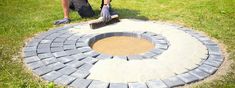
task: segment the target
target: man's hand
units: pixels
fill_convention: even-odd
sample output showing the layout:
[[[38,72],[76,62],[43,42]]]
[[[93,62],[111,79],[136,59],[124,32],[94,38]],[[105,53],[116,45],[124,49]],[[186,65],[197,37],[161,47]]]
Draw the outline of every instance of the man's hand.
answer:
[[[109,10],[109,6],[105,5],[102,7],[101,13],[101,17],[103,17],[103,19],[106,23],[107,22],[111,20],[111,16]]]
[[[65,19],[58,20],[54,22],[54,25],[57,25],[70,23],[71,20],[68,18],[63,18]]]

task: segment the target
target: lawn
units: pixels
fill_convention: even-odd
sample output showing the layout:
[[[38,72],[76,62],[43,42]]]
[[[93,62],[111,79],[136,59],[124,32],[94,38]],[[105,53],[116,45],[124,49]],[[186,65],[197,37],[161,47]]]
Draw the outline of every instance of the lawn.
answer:
[[[53,27],[54,27],[52,23],[56,20],[63,17],[61,8],[60,4],[60,0],[1,0],[0,5],[0,88],[16,88],[20,87],[25,88],[30,87],[47,87],[48,84],[35,77],[31,72],[24,67],[20,53],[26,39],[31,38],[35,34],[46,31]],[[120,14],[121,18],[132,18],[148,20],[157,20],[181,24],[195,29],[201,31],[208,33],[208,35],[217,39],[222,43],[226,45],[229,56],[228,58],[232,61],[235,61],[235,0],[113,0],[112,5],[115,10]],[[231,88],[235,88],[235,63],[232,63],[231,68],[224,76],[218,77],[220,78],[194,87],[203,87],[220,88],[224,87]],[[89,0],[98,17],[99,11],[100,1],[98,0]],[[82,21],[90,20],[96,18],[83,19],[78,16],[76,12],[72,12],[71,17],[74,23]]]

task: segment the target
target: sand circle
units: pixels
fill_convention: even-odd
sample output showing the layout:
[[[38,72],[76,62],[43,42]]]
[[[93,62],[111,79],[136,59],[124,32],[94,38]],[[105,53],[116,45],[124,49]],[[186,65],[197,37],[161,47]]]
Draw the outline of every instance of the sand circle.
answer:
[[[115,56],[122,56],[133,55],[143,53],[148,51],[154,48],[155,46],[152,42],[145,39],[133,37],[125,36],[111,36],[113,37],[109,37],[101,39],[97,41],[92,45],[92,49],[93,49],[98,52]]]

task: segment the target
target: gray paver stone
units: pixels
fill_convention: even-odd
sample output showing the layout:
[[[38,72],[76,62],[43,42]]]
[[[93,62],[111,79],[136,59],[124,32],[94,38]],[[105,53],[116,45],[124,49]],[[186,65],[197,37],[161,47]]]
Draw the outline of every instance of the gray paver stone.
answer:
[[[41,42],[39,43],[48,44],[52,43],[52,40],[41,40]]]
[[[82,53],[79,53],[71,56],[77,60],[81,60],[87,57],[88,56]]]
[[[131,56],[127,56],[128,60],[140,60],[144,59],[144,57],[140,55],[129,55]]]
[[[149,88],[167,88],[167,86],[163,81],[159,80],[149,80],[151,81],[147,81],[146,83]]]
[[[168,45],[166,44],[156,44],[156,47],[160,49],[167,50],[168,49]]]
[[[88,71],[79,70],[75,71],[75,72],[70,75],[77,78],[85,78],[91,73]]]
[[[155,48],[155,49],[150,50],[150,52],[152,52],[156,54],[156,55],[160,55],[164,50]]]
[[[73,35],[68,38],[67,37],[67,41],[72,41],[70,42],[75,41],[76,44],[76,41],[82,36],[80,36],[76,34],[75,34]]]
[[[76,40],[68,40],[63,43],[66,45],[75,45],[76,44]]]
[[[111,36],[115,36],[115,33],[117,32],[109,32],[111,33],[106,33],[104,34],[104,38],[111,37]],[[120,35],[119,34],[119,36],[120,36]]]
[[[145,32],[144,35],[153,36],[157,36],[157,34],[152,32]]]
[[[34,57],[30,57],[24,58],[24,62],[27,63],[35,62],[40,60],[38,56],[32,56]]]
[[[64,50],[71,50],[76,49],[75,45],[65,45],[63,46]]]
[[[224,57],[220,55],[209,55],[208,60],[214,60],[218,61],[223,62],[223,59]]]
[[[100,59],[109,59],[113,57],[110,55],[105,54],[101,54],[95,58]]]
[[[99,35],[95,36],[95,40],[99,40],[105,37],[105,34],[97,34]]]
[[[186,83],[189,83],[194,82],[199,80],[199,78],[193,75],[188,73],[183,73],[185,74],[181,74],[177,76]]]
[[[76,49],[79,50],[81,52],[88,52],[92,50],[90,47],[83,47]]]
[[[205,38],[202,42],[206,45],[215,46],[217,46],[217,44],[209,39],[205,40]],[[199,38],[199,39],[203,40],[200,38]]]
[[[221,64],[222,62],[217,61],[209,59],[205,61],[204,60],[204,64],[205,64],[216,67],[217,69]]]
[[[32,71],[38,75],[40,75],[40,76],[50,72],[53,70],[51,68],[47,66],[43,66],[43,67],[38,68]]]
[[[207,46],[207,48],[209,52],[209,54],[220,55],[222,55],[222,53],[219,48],[218,46]]]
[[[198,68],[210,74],[212,74],[218,69],[214,67],[209,65],[203,64],[198,67]]]
[[[52,42],[57,43],[62,43],[67,39],[65,38],[57,38]]]
[[[58,35],[53,34],[51,35],[50,35],[44,38],[44,39],[49,40],[54,40]]]
[[[90,52],[83,53],[86,55],[94,58],[98,56],[100,54],[94,51],[90,51]]]
[[[93,60],[91,59],[95,59],[91,57],[87,57],[83,59],[80,61],[87,63],[89,63]]]
[[[109,88],[128,88],[128,85],[124,83],[110,83]]]
[[[168,42],[164,40],[152,40],[152,42],[156,44],[160,44],[167,45]]]
[[[174,87],[184,85],[185,83],[177,77],[175,76],[168,78],[163,80],[164,83],[169,87]]]
[[[120,59],[127,60],[127,56],[113,56],[113,59]]]
[[[156,54],[151,52],[147,52],[143,54],[143,57],[147,58],[151,58],[155,56],[156,56]]]
[[[32,69],[36,69],[36,68],[44,66],[44,64],[40,61],[35,61],[37,62],[33,62],[27,65]]]
[[[198,69],[196,69],[189,71],[189,73],[197,77],[201,80],[209,76],[209,74],[197,68]]]
[[[85,42],[85,43],[89,41],[89,38],[83,37],[85,38],[79,38],[78,41],[80,41]]]
[[[209,37],[203,36],[205,37],[202,37],[196,38],[203,43],[203,44],[208,45],[210,44],[206,44],[206,41],[211,39],[207,38]]]
[[[76,43],[76,47],[78,48],[83,47],[88,47],[88,44],[87,43],[79,42],[80,43]]]
[[[56,48],[51,48],[51,52],[54,53],[55,52],[59,52],[64,51],[63,47],[54,47]]]
[[[54,69],[52,70],[57,70],[62,68],[66,66],[64,64],[60,62],[58,62],[48,65],[48,67]]]
[[[72,55],[81,53],[83,53],[76,49],[72,50],[69,50],[65,51],[68,55]]]
[[[63,43],[53,43],[52,42],[51,47],[55,48],[56,47],[62,47],[63,45]]]
[[[41,49],[37,49],[37,53],[40,54],[47,53],[51,53],[51,52],[50,48],[39,48]]]
[[[62,76],[58,78],[55,80],[54,81],[55,83],[64,85],[68,85],[69,84],[77,78],[75,78],[70,76],[64,75],[62,75]]]
[[[61,76],[62,76],[62,74],[58,72],[54,71],[50,72],[42,76],[42,78],[46,80],[51,82],[52,81],[53,81],[57,78]]]
[[[129,87],[127,88],[148,88],[145,83],[128,83],[128,85]]]
[[[91,64],[86,63],[84,64],[78,68],[79,70],[88,71],[92,68],[93,65]]]
[[[36,51],[37,47],[35,46],[31,46],[33,47],[24,47],[23,51],[26,52],[32,51]]]
[[[47,58],[42,60],[42,62],[46,65],[51,64],[57,62],[57,59],[54,57],[50,57],[52,58]]]
[[[50,44],[39,44],[37,48],[39,49],[44,48],[50,48]]]
[[[24,47],[34,47],[38,46],[39,42],[30,42],[26,43],[26,46]]]
[[[24,52],[23,54],[24,58],[29,57],[36,56],[37,55],[36,51],[32,51],[28,52]]]
[[[45,39],[53,40],[57,37],[61,36],[61,33],[55,33],[51,34],[44,38]],[[47,33],[48,33],[48,32],[47,31]]]
[[[73,35],[71,34],[65,33],[67,34],[64,34],[58,37],[61,38],[67,38]]]
[[[59,70],[58,71],[58,72],[64,74],[65,75],[69,75],[77,70],[78,69],[68,66],[67,66]]]
[[[41,60],[42,59],[53,57],[52,53],[45,53],[43,54],[38,54],[38,56]]]
[[[65,64],[72,67],[77,68],[83,65],[85,63],[80,61],[75,60],[73,61]]]
[[[153,40],[152,36],[144,34],[138,36],[142,37],[141,38],[152,42]]]
[[[104,82],[96,80],[92,81],[88,88],[108,88],[109,84],[109,83]]]
[[[90,84],[92,81],[93,80],[85,79],[81,79],[79,78],[77,79],[70,84],[70,86],[74,87],[75,88],[87,88]]]
[[[164,38],[165,37],[161,36],[157,35],[159,36],[152,36],[153,39],[151,40],[155,39],[153,40],[164,40]]]
[[[56,52],[52,54],[56,57],[58,57],[67,56],[68,54],[64,51],[60,51],[62,52]]]
[[[94,64],[98,62],[99,60],[100,59],[93,58],[91,62],[88,63],[90,64]]]
[[[57,58],[57,60],[63,63],[67,63],[72,61],[76,59],[71,56],[66,56],[64,57]]]
[[[195,32],[190,34],[192,35],[192,36],[196,38],[200,38],[202,35],[199,33]]]
[[[144,34],[146,32],[144,31],[133,31],[133,33],[135,33],[139,35]]]

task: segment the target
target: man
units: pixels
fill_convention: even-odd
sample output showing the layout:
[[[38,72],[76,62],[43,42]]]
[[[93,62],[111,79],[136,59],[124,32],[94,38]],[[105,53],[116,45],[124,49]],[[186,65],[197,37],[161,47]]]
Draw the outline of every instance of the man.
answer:
[[[90,17],[94,16],[94,13],[88,1],[89,0],[61,0],[62,4],[63,11],[64,15],[64,18],[60,20],[57,20],[54,24],[56,25],[69,23],[71,21],[69,17],[69,9],[75,10],[78,11],[79,15],[84,18],[85,17]],[[101,9],[100,16],[103,17],[103,21],[108,22],[110,19],[111,21],[111,15],[116,14],[115,12],[111,10],[110,1],[111,0],[102,0]]]

